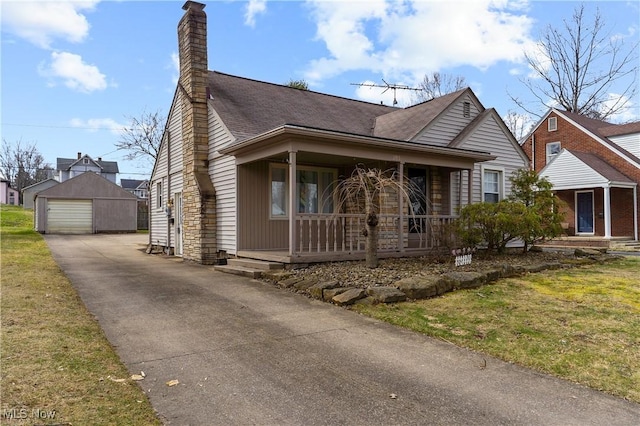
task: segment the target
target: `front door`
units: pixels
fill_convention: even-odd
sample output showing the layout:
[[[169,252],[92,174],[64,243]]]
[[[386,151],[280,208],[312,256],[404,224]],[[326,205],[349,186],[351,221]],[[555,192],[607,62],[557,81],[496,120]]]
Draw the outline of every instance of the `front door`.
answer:
[[[182,193],[175,193],[174,196],[175,203],[174,220],[175,244],[175,256],[182,256],[182,221]]]
[[[594,191],[576,192],[576,234],[594,234],[594,199],[593,201]]]

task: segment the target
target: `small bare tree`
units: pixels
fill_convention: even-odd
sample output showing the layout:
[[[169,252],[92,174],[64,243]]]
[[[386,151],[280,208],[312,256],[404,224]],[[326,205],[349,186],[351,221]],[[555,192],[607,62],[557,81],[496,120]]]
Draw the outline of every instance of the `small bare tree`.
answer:
[[[2,148],[0,151],[0,173],[5,178],[11,182],[12,187],[19,192],[20,204],[22,204],[22,190],[26,187],[48,178],[48,171],[52,170],[51,165],[45,162],[44,158],[37,148],[35,143],[24,143],[21,139],[12,144],[3,139]]]
[[[339,201],[338,206],[338,211],[342,211],[348,206],[357,206],[363,209],[365,217],[365,226],[362,233],[365,237],[366,266],[370,268],[377,268],[379,264],[378,253],[378,228],[381,203],[380,199],[382,195],[391,192],[403,197],[407,203],[410,215],[413,215],[413,207],[409,202],[411,194],[415,197],[426,196],[417,192],[410,180],[400,181],[395,170],[381,171],[383,170],[357,165],[350,177],[339,182],[334,191]]]
[[[414,96],[413,103],[418,103],[427,101],[462,89],[466,87],[465,77],[461,76],[456,76],[448,74],[442,74],[439,72],[435,72],[430,75],[425,75],[422,81],[418,85],[419,90]]]
[[[125,155],[125,159],[129,160],[144,159],[154,164],[158,156],[166,118],[162,115],[160,111],[152,112],[143,111],[140,117],[127,117],[130,121],[130,126],[124,128],[119,141],[115,143],[116,149],[128,151],[128,154]]]
[[[515,111],[510,110],[504,118],[503,116],[503,120],[508,128],[517,140],[520,141],[528,132],[531,128],[534,123],[530,116],[527,114],[520,114]]]
[[[537,106],[541,104],[547,108],[558,105],[567,111],[603,120],[623,111],[628,102],[638,93],[638,42],[630,46],[624,45],[623,38],[614,36],[606,29],[604,20],[597,9],[591,23],[586,19],[584,4],[575,8],[571,21],[564,20],[564,28],[548,26],[542,35],[536,50],[524,53],[533,76],[520,79],[538,101],[533,108],[521,99],[510,94],[511,99],[521,108],[533,115],[540,116]]]

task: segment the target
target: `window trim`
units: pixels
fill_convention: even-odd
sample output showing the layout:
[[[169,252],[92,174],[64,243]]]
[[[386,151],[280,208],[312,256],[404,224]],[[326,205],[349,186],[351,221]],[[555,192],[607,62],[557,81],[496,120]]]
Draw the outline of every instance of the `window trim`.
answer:
[[[504,200],[505,184],[505,171],[503,167],[489,166],[481,166],[481,202],[485,202],[485,194],[487,193],[485,190],[485,172],[494,172],[498,174],[498,202]],[[491,194],[495,194],[492,191]]]
[[[163,184],[162,180],[160,180],[156,182],[156,192],[155,196],[156,200],[156,209],[162,209],[162,202]]]
[[[269,170],[269,220],[288,220],[290,215],[289,208],[289,198],[292,194],[289,194],[289,181],[290,183],[289,168],[287,165],[275,163],[270,163]],[[284,215],[273,215],[272,207],[273,203],[272,182],[272,171],[277,168],[285,170],[285,186],[286,190],[285,195],[285,204]],[[332,183],[336,182],[338,177],[338,168],[333,168],[321,167],[301,165],[297,165],[296,169],[296,173],[303,171],[307,172],[328,173],[332,175]],[[325,188],[320,186],[322,183],[319,178],[318,187],[318,191],[317,195],[318,199],[318,213],[300,213],[296,211],[296,214],[322,214],[323,206],[322,204],[323,200],[322,195],[324,194]],[[298,198],[298,182],[296,182],[296,192],[295,197]],[[333,200],[334,210],[335,210],[337,204],[335,199]]]
[[[549,163],[553,158],[559,154],[562,149],[562,146],[560,141],[553,141],[555,142],[550,142],[545,145],[545,153],[546,157],[545,158],[545,164],[549,164]],[[556,153],[552,154],[549,153],[550,147],[552,146],[556,146],[556,144],[559,148],[559,149]]]
[[[557,131],[557,117],[549,117],[547,121],[548,125],[548,131],[551,132]]]

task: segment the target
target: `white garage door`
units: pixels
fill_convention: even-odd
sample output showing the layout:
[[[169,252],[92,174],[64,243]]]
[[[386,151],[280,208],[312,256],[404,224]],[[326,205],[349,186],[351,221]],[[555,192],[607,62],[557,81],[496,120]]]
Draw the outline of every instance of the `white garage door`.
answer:
[[[93,232],[92,219],[92,200],[52,200],[48,200],[47,225],[47,233],[83,234]]]

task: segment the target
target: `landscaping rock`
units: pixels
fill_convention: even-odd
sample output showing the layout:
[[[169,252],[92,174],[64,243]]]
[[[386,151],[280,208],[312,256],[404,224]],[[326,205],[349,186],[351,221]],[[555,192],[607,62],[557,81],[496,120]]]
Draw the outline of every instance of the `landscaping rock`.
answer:
[[[300,281],[293,284],[293,287],[298,290],[303,290],[303,291],[316,284],[318,282],[312,279],[304,279]]]
[[[574,255],[578,257],[600,256],[603,252],[603,251],[596,249],[590,248],[576,248],[574,252]],[[605,251],[606,253],[606,249],[604,249],[604,253]]]
[[[334,296],[331,300],[336,304],[340,306],[350,305],[356,302],[356,301],[365,297],[365,290],[360,288],[352,288],[338,295]]]
[[[464,289],[473,288],[477,288],[485,284],[486,278],[483,274],[476,272],[450,272],[443,275],[446,281],[450,282],[453,286],[453,288]]]
[[[313,285],[306,289],[307,293],[316,299],[323,299],[324,290],[336,288],[340,286],[339,282],[335,280],[331,281],[327,281],[319,282]]]
[[[437,283],[441,280],[441,276],[429,275],[431,276],[412,277],[403,279],[396,282],[395,286],[409,298],[412,299],[424,299],[436,296],[438,293]]]
[[[354,302],[353,305],[372,305],[379,302],[377,302],[375,301],[373,297],[369,296],[367,296]]]
[[[348,290],[352,289],[352,287],[338,287],[336,288],[323,290],[323,300],[326,301],[331,301],[334,297],[347,291]]]
[[[523,267],[525,273],[537,273],[546,270],[547,268],[545,264],[539,264],[535,265],[527,265]]]
[[[386,286],[381,286],[379,287],[370,287],[366,289],[366,295],[372,298],[374,303],[393,303],[402,301],[406,300],[407,297],[405,293],[394,287]]]
[[[501,276],[502,278],[506,278],[515,277],[521,275],[523,272],[523,267],[521,266],[516,266],[509,264],[505,264],[501,265]]]
[[[485,282],[488,283],[494,282],[501,278],[502,272],[500,269],[492,269],[494,270],[489,270],[482,272],[485,276]]]
[[[295,284],[304,280],[304,277],[300,276],[293,276],[291,277],[278,282],[278,285],[285,288],[290,288],[294,286]]]

